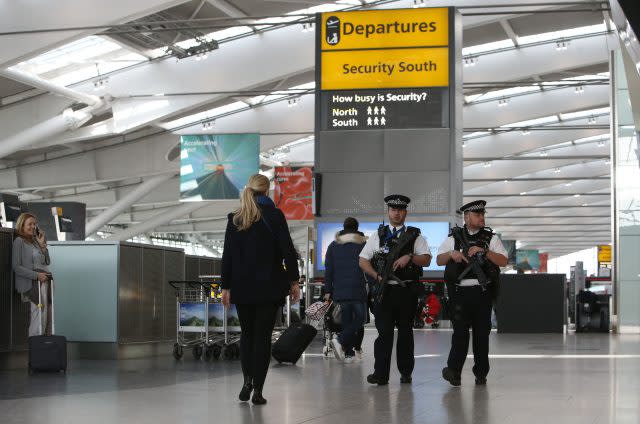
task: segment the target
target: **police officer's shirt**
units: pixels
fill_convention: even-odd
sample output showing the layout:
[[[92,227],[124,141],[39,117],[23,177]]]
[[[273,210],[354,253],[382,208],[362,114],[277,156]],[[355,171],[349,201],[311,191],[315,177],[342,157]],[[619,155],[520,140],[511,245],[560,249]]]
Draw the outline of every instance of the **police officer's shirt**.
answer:
[[[493,235],[490,241],[489,250],[508,258],[508,254],[502,243],[500,239],[494,235]],[[441,254],[447,253],[455,249],[455,241],[453,237],[449,236],[441,245],[438,250],[437,255],[438,256]],[[460,286],[470,286],[479,285],[478,279],[464,279],[460,281]],[[472,231],[468,230],[469,234],[474,235],[480,231]]]
[[[367,260],[371,260],[375,252],[380,250],[380,241],[377,231],[371,234],[359,256]],[[426,254],[431,255],[429,247],[425,238],[421,235],[415,240],[413,252],[414,255],[422,255]],[[404,226],[397,227],[398,233],[397,238],[401,235],[400,231]],[[390,225],[388,227],[392,233],[395,228]]]

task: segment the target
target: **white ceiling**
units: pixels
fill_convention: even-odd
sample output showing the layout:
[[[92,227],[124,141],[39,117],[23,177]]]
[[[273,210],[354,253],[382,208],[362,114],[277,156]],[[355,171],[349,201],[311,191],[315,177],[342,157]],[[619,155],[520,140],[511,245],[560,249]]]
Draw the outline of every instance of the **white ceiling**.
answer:
[[[178,133],[202,132],[201,120],[215,119],[214,132],[262,132],[261,147],[265,160],[313,163],[313,97],[314,35],[299,24],[283,25],[229,39],[221,38],[235,27],[268,18],[268,22],[283,22],[283,15],[336,1],[218,0],[109,2],[109,9],[97,0],[88,0],[76,9],[77,2],[58,0],[55,13],[32,15],[20,2],[0,11],[0,62],[51,81],[71,83],[68,88],[108,99],[108,109],[80,128],[43,139],[0,159],[0,190],[19,193],[24,200],[58,200],[86,202],[91,220],[153,175],[179,172],[179,164],[165,159],[168,152],[178,143]],[[487,3],[479,0],[428,1],[430,7],[454,5],[462,8],[465,52],[473,52],[474,66],[464,66],[465,95],[484,94],[464,106],[465,145],[464,200],[481,197],[488,200],[488,224],[509,239],[518,239],[521,246],[538,248],[555,256],[610,241],[609,84],[607,75],[609,50],[617,45],[605,26],[598,33],[570,34],[567,30],[607,23],[606,11],[587,12],[595,4],[587,0],[569,9],[529,0],[521,0],[516,7],[504,0],[492,0],[490,4],[510,6],[503,8],[473,7]],[[75,101],[0,77],[0,127],[5,138],[20,133],[58,115]],[[205,205],[186,216],[156,228],[157,233],[199,234],[199,240],[218,240],[223,236],[225,214],[235,205],[221,202]],[[174,178],[142,197],[111,221],[112,227],[133,226],[177,206],[178,180]],[[204,60],[170,58],[153,46],[175,44],[188,47],[191,38],[212,33],[221,45]],[[414,1],[404,0],[374,5],[383,8],[410,7]],[[515,86],[526,87],[537,84],[535,91],[490,93]],[[500,41],[513,46],[496,51],[477,46]],[[556,50],[558,37],[568,42],[567,50]],[[287,98],[301,97],[296,107],[288,107]],[[353,7],[372,2],[346,1]],[[95,82],[104,79],[104,85],[96,92]],[[282,148],[305,137],[308,141]],[[509,102],[503,108],[497,105],[502,98]],[[590,74],[592,81],[575,80]],[[274,92],[303,86],[303,90]]]

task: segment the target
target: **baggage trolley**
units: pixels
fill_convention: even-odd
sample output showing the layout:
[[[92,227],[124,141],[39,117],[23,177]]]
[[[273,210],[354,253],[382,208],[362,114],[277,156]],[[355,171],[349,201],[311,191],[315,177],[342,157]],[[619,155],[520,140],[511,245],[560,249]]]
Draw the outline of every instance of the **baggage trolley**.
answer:
[[[199,275],[199,280],[210,288],[210,292],[207,321],[208,328],[207,345],[204,352],[206,360],[223,358],[226,359],[236,359],[240,357],[240,351],[239,347],[241,331],[237,312],[235,305],[231,305],[229,309],[225,309],[221,299],[221,281],[219,275]]]
[[[331,302],[317,301],[308,307],[306,313],[306,317],[309,323],[317,329],[322,325],[323,337],[323,353],[324,357],[328,357],[333,350],[331,341],[335,333],[339,332],[337,326],[335,326],[330,318],[330,313],[334,304]]]
[[[176,290],[176,342],[173,348],[173,356],[177,359],[181,359],[184,353],[184,348],[191,348],[194,359],[200,359],[208,346],[209,334],[207,322],[209,314],[209,303],[211,287],[208,283],[203,283],[200,281],[169,281],[169,284]]]

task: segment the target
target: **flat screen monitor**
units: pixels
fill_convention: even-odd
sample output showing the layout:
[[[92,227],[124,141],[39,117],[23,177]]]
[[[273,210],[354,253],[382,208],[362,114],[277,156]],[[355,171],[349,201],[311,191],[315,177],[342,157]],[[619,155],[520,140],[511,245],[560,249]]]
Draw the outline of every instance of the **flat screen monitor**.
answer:
[[[445,266],[438,266],[435,261],[437,250],[444,240],[448,237],[449,231],[449,222],[413,222],[409,221],[405,225],[416,227],[421,230],[421,235],[425,237],[430,248],[432,259],[430,266],[422,268],[426,271],[437,271],[444,270]],[[335,236],[338,231],[342,230],[343,226],[342,222],[322,222],[317,224],[316,261],[316,269],[319,271],[325,271],[325,257],[326,251],[330,243],[335,240]],[[376,232],[379,226],[379,222],[360,222],[359,230],[368,236]]]
[[[59,217],[59,222],[60,232],[65,233],[69,233],[73,232],[73,228],[72,219],[68,217],[62,216]]]
[[[11,222],[15,223],[22,212],[21,207],[19,203],[1,202],[0,205],[1,211],[1,215],[4,221]]]

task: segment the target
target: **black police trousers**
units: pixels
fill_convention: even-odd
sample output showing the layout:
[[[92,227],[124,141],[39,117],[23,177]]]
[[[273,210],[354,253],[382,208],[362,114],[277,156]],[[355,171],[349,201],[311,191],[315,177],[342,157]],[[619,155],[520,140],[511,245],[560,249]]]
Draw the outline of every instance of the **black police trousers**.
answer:
[[[450,297],[450,311],[453,328],[452,344],[448,359],[447,366],[456,372],[461,373],[468,352],[469,342],[469,329],[472,329],[472,342],[474,358],[474,364],[473,371],[476,377],[486,377],[489,372],[489,336],[491,329],[491,320],[492,298],[490,290],[483,291],[480,286],[461,287],[457,286]]]
[[[377,377],[383,380],[388,380],[390,372],[391,360],[394,337],[394,328],[397,327],[398,331],[396,350],[397,367],[401,374],[411,375],[414,367],[414,349],[413,324],[417,308],[417,296],[408,288],[395,285],[388,285],[383,300],[375,312],[375,325],[378,331],[378,336],[374,344],[374,353],[375,359],[374,372]]]

